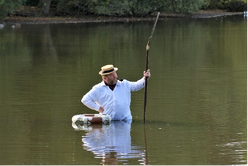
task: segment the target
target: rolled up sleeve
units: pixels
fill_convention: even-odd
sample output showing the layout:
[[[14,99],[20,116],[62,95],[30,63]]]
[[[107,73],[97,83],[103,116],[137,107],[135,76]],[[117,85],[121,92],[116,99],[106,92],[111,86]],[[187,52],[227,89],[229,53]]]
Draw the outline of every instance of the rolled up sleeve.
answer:
[[[143,76],[141,79],[135,82],[130,82],[130,87],[131,91],[137,91],[141,89],[145,86],[145,80]]]

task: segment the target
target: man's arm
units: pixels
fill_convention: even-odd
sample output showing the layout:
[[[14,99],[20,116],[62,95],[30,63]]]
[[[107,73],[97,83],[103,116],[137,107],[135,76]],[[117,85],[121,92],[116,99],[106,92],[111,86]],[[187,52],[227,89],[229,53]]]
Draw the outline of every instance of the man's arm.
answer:
[[[131,91],[137,91],[141,89],[145,86],[145,79],[146,77],[150,78],[151,74],[150,73],[150,69],[146,70],[148,71],[144,71],[143,75],[144,73],[144,75],[141,79],[135,82],[130,82],[131,84],[130,83],[131,87]]]
[[[99,112],[103,110],[99,105],[94,102],[95,101],[93,95],[94,97],[94,94],[93,89],[89,91],[89,92],[85,94],[81,100],[81,102],[89,108],[93,110],[95,110]]]

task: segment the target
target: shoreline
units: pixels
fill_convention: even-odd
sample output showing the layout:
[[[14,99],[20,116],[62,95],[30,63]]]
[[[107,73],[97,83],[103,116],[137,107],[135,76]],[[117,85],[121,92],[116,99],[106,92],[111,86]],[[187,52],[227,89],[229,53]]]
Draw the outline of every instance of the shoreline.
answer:
[[[48,24],[69,23],[94,23],[115,22],[128,22],[149,21],[154,21],[156,18],[156,13],[154,13],[149,16],[145,17],[121,17],[99,16],[92,16],[70,17],[43,17],[25,16],[19,15],[15,16],[10,16],[4,19],[0,20],[0,22],[5,22],[5,24]],[[243,12],[230,12],[219,10],[213,10],[205,11],[203,10],[192,14],[173,14],[161,13],[159,19],[160,20],[164,20],[172,18],[202,19],[227,16],[239,15],[243,15]]]

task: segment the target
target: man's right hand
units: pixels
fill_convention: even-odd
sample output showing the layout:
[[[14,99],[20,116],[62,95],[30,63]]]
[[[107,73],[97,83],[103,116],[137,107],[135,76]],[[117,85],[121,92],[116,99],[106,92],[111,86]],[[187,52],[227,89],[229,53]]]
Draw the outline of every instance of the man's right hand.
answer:
[[[101,106],[98,111],[99,113],[103,113],[104,110]]]

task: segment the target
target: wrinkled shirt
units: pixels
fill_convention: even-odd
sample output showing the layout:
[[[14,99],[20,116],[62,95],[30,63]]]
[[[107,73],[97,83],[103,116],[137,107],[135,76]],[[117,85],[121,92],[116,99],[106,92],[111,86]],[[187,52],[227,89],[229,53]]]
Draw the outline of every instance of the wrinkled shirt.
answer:
[[[84,104],[91,109],[98,111],[100,107],[100,106],[104,109],[103,114],[106,114],[110,116],[112,120],[125,120],[132,119],[131,110],[130,112],[131,96],[131,92],[140,90],[141,89],[145,86],[145,79],[143,78],[135,82],[131,82],[126,80],[123,80],[122,82],[118,80],[116,85],[113,91],[106,85],[105,85],[104,81],[94,86],[93,87],[89,92],[84,95],[81,101]]]

